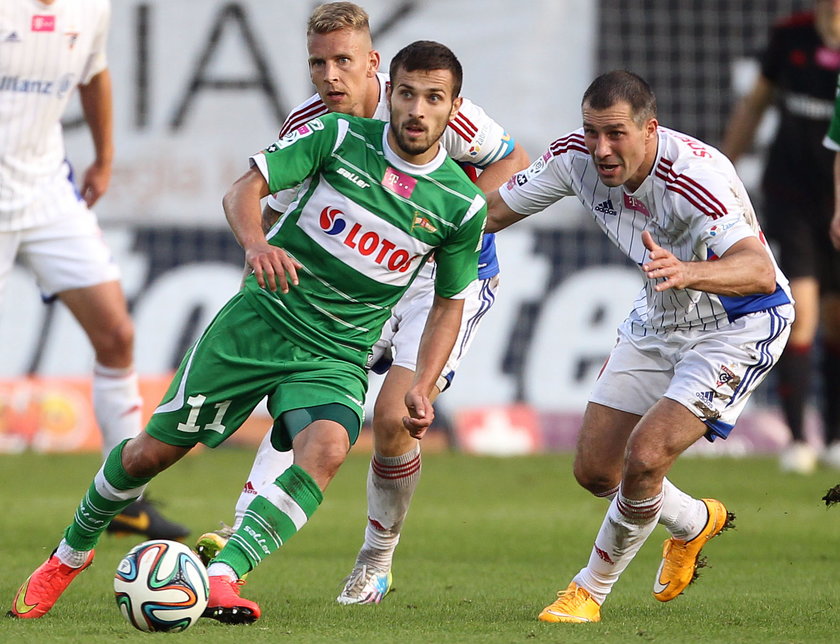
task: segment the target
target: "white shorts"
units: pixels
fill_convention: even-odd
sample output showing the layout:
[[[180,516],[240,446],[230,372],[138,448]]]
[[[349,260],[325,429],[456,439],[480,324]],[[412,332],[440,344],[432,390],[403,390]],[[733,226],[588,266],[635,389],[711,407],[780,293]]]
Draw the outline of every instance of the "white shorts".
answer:
[[[663,335],[650,332],[646,334],[627,320],[618,329],[619,338],[593,389],[589,401],[641,416],[661,398],[666,397],[682,404],[708,426],[706,437],[710,442],[717,437],[726,438],[751,395],[779,358],[787,341],[793,316],[793,307],[789,304],[742,316],[726,326],[716,330],[680,330]]]
[[[49,223],[20,230],[0,233],[0,295],[3,290],[16,258],[33,272],[45,301],[65,290],[87,287],[120,279],[120,271],[104,241],[94,213],[86,207],[85,203],[75,201],[72,205],[68,203],[63,216]]]
[[[381,336],[372,349],[373,356],[372,371],[382,374],[394,364],[415,372],[418,348],[428,315],[434,300],[434,264],[430,263],[425,266],[394,308],[391,316],[384,326]],[[444,391],[451,383],[459,364],[471,344],[483,316],[493,305],[499,285],[499,275],[490,278],[476,280],[468,288],[464,302],[464,308],[461,326],[452,352],[436,384],[440,391]]]

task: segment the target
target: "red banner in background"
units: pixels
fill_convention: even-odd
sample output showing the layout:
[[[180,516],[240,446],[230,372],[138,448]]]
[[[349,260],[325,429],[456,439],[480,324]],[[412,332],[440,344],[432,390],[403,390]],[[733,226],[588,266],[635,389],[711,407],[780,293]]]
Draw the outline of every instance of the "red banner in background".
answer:
[[[29,449],[41,452],[93,452],[101,450],[102,443],[92,404],[91,380],[87,378],[26,378],[18,379],[0,380],[0,453],[18,453]],[[271,424],[271,418],[259,408],[226,444],[257,446]],[[168,387],[171,375],[155,377],[140,377],[140,388],[143,401],[143,423],[149,418]]]

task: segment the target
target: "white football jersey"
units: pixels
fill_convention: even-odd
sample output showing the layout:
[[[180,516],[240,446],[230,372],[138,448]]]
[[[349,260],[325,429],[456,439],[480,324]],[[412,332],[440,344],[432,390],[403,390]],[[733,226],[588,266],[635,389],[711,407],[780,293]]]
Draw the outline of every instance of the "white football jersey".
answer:
[[[730,161],[718,150],[692,137],[659,126],[657,155],[651,173],[636,191],[630,194],[624,186],[609,188],[600,181],[593,161],[585,145],[583,130],[579,129],[553,142],[547,151],[529,167],[511,178],[498,192],[504,201],[516,213],[528,215],[541,211],[562,197],[575,195],[614,244],[640,267],[649,257],[640,237],[644,230],[650,231],[655,242],[682,261],[711,261],[721,256],[736,242],[749,236],[759,237],[775,265],[772,253],[765,241],[746,191]],[[772,294],[737,297],[720,296],[692,289],[653,291],[654,281],[647,279],[628,319],[646,329],[656,331],[717,328],[742,315],[791,302],[787,280],[776,266],[777,290]]]
[[[49,204],[74,194],[65,155],[60,119],[77,85],[86,83],[106,68],[106,45],[110,8],[109,0],[59,0],[50,5],[28,0],[3,0],[0,4],[0,232],[46,223],[60,214],[60,210],[50,208]]]
[[[444,132],[441,142],[450,157],[456,161],[473,165],[482,169],[507,155],[513,147],[513,141],[502,127],[486,114],[484,110],[467,99],[463,98],[461,107]],[[327,107],[316,93],[290,112],[279,133],[279,138],[300,127],[312,119],[328,113]],[[388,121],[390,116],[387,100],[386,90],[390,82],[388,73],[377,72],[380,91],[379,100],[372,119]],[[275,195],[269,199],[269,205],[278,212],[284,212],[293,200],[297,189],[291,189]]]

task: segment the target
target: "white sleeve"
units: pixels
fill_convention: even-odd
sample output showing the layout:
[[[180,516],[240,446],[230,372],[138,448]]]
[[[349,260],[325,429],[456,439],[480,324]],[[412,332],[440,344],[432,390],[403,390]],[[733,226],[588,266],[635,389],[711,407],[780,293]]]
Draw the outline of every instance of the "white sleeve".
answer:
[[[754,236],[758,238],[758,226],[746,193],[741,191],[726,174],[711,168],[690,168],[678,176],[671,189],[676,194],[674,203],[678,217],[687,223],[692,238],[700,241],[719,258],[733,245],[746,237]]]
[[[508,206],[515,212],[522,215],[530,215],[543,210],[560,199],[575,194],[571,188],[571,177],[563,156],[555,156],[550,148],[528,167],[511,177],[507,183],[499,188],[499,195]]]
[[[456,161],[484,168],[508,155],[515,145],[514,141],[502,127],[486,114],[482,108],[464,98],[460,109],[448,125],[441,140],[450,157]]]
[[[98,22],[94,27],[95,34],[93,39],[89,56],[81,76],[79,84],[86,85],[90,82],[92,78],[107,68],[107,58],[106,54],[107,42],[110,18],[110,4],[107,0],[102,3],[102,10],[99,15]]]
[[[299,188],[290,188],[270,195],[267,199],[266,204],[278,213],[285,213],[289,206],[295,199]]]

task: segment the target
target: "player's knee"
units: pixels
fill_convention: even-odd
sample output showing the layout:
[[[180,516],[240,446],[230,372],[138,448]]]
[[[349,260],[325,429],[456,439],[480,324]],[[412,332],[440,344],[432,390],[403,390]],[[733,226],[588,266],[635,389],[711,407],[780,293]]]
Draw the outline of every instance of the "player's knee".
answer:
[[[667,469],[664,464],[662,459],[652,452],[630,451],[626,457],[622,479],[628,482],[646,483],[653,480],[664,478]]]
[[[601,496],[615,489],[619,482],[612,476],[605,472],[600,472],[576,467],[574,469],[574,475],[579,485],[594,495]]]
[[[146,440],[146,433],[142,433],[127,442],[122,450],[122,466],[127,474],[133,477],[145,478],[154,476],[167,468],[175,462],[186,452],[186,448],[180,448],[157,441]]]
[[[96,330],[92,335],[91,340],[99,363],[108,366],[125,366],[131,363],[133,358],[134,326],[131,318],[126,315],[117,321]]]

